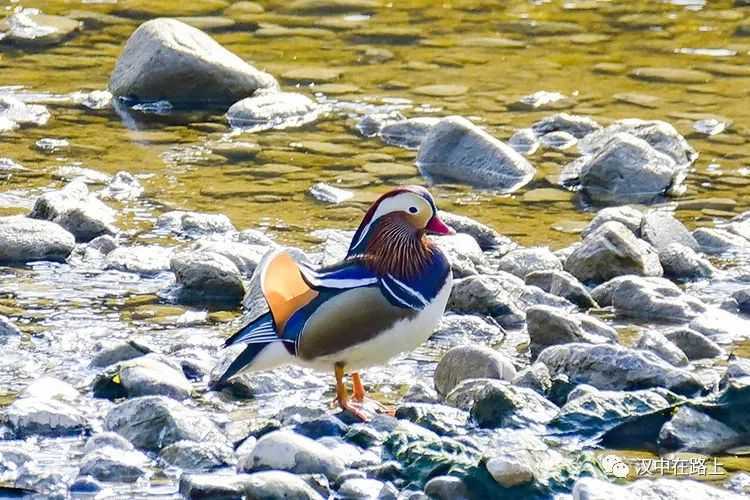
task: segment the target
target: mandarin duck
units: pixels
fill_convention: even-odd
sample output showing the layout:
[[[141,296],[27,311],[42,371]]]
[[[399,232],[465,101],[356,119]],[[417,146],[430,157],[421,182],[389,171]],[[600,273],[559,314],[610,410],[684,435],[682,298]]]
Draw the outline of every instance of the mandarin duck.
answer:
[[[333,370],[336,381],[336,403],[361,419],[368,420],[363,408],[366,396],[358,370],[386,362],[398,354],[415,349],[431,335],[443,314],[452,288],[452,272],[446,255],[425,235],[429,234],[446,235],[455,232],[439,218],[432,195],[423,187],[409,186],[395,189],[383,195],[369,208],[354,235],[345,258],[339,263],[315,270],[294,260],[286,250],[277,250],[265,257],[259,269],[261,289],[269,310],[245,326],[227,340],[224,347],[241,343],[247,346],[232,362],[214,385],[218,389],[240,371],[267,370],[290,363],[319,370]],[[353,396],[349,398],[343,379],[345,372],[352,376]]]

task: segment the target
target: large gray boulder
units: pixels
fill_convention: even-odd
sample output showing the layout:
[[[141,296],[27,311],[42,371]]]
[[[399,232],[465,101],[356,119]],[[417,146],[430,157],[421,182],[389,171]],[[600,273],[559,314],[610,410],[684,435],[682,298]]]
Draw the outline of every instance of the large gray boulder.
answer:
[[[514,191],[529,182],[535,173],[534,167],[521,155],[512,148],[489,134],[463,117],[451,116],[444,119],[432,127],[420,146],[417,158],[417,164],[424,173],[432,177],[462,182],[479,187],[494,188],[506,191]]]
[[[37,397],[21,397],[13,402],[5,411],[4,418],[17,439],[22,439],[35,435],[53,437],[81,434],[89,427],[85,415],[73,405],[58,399]]]
[[[672,158],[656,150],[645,141],[626,133],[619,133],[612,136],[594,155],[582,157],[580,161],[580,181],[582,189],[592,200],[603,203],[648,202],[666,193],[682,180],[684,173]]]
[[[576,342],[597,344],[602,343],[611,343],[617,341],[617,332],[613,329],[594,317],[583,314],[570,313],[548,306],[533,306],[527,310],[527,329],[530,339],[530,348],[532,357],[537,356],[542,350],[551,345],[555,345]]]
[[[674,217],[671,213],[661,210],[653,210],[645,214],[642,221],[640,229],[641,237],[652,245],[657,251],[661,251],[665,249],[670,245],[676,243],[686,246],[696,251],[699,247],[697,242],[684,225]]]
[[[689,360],[706,359],[714,358],[723,355],[724,351],[717,343],[700,333],[689,328],[685,327],[664,333],[665,338],[674,344],[686,355]]]
[[[537,247],[533,248],[522,248],[510,251],[498,261],[498,267],[502,270],[510,273],[523,279],[530,273],[537,271],[562,271],[562,265],[559,259],[546,247]]]
[[[510,360],[495,350],[479,345],[462,345],[449,350],[442,358],[435,369],[434,380],[435,388],[442,397],[447,396],[462,380],[480,378],[497,379],[509,381],[515,377],[516,371]]]
[[[161,395],[178,400],[184,400],[190,396],[192,387],[180,368],[169,363],[160,355],[151,353],[129,360],[121,362],[106,370],[95,379],[93,390],[96,397],[114,397],[121,396],[120,391],[127,397],[133,397],[155,395]],[[112,382],[113,378],[119,382]]]
[[[234,103],[229,109],[226,116],[231,127],[253,132],[271,129],[283,129],[293,127],[298,127],[316,120],[321,115],[321,109],[315,102],[302,94],[286,92],[262,92]]]
[[[35,261],[65,261],[75,246],[75,237],[59,225],[52,222],[28,218],[20,216],[11,216],[7,217],[0,217],[0,263],[23,263]]]
[[[146,396],[127,400],[113,407],[106,416],[104,426],[106,430],[116,432],[127,439],[138,448],[155,451],[182,440],[190,440],[202,442],[214,441],[221,443],[227,442],[222,433],[212,421],[198,411],[188,408],[176,401],[162,396]]]
[[[700,255],[693,249],[680,243],[675,242],[670,244],[664,248],[659,250],[659,259],[664,271],[664,275],[674,279],[685,280],[708,277],[711,277],[716,271],[713,265],[705,258]]]
[[[113,96],[131,98],[141,101],[167,100],[174,104],[186,105],[195,104],[229,104],[252,95],[257,89],[275,88],[279,85],[272,76],[256,69],[223,47],[205,33],[175,19],[159,18],[145,22],[131,35],[118,59],[109,83],[109,89]]]
[[[250,500],[255,500],[277,498],[305,500],[320,500],[324,498],[303,480],[304,479],[294,474],[282,471],[264,471],[251,474],[181,474],[179,485],[179,491],[183,498],[191,500],[229,498],[246,498]]]
[[[514,386],[506,382],[491,380],[476,394],[474,403],[471,409],[471,415],[480,427],[491,428],[503,427],[520,428],[525,428],[546,424],[558,413],[558,409],[555,405],[533,390],[523,387]]]
[[[663,271],[658,254],[649,244],[635,237],[631,231],[621,223],[615,221],[611,221],[603,224],[585,238],[581,244],[567,257],[564,268],[581,281],[588,282],[601,282],[617,276],[632,274],[646,276],[661,276]]]
[[[239,303],[244,295],[245,291],[240,272],[236,265],[228,258],[216,253],[205,251],[179,253],[171,259],[170,267],[175,274],[177,283],[182,287],[180,297],[185,301],[200,301],[215,300]]]
[[[80,30],[82,23],[76,20],[67,17],[43,14],[35,9],[18,10],[0,22],[0,43],[21,48],[32,48],[37,49],[59,44],[67,39]]]
[[[601,306],[612,306],[618,315],[623,316],[670,322],[689,321],[707,310],[706,306],[698,299],[685,294],[679,287],[667,279],[654,277],[645,278],[636,276],[623,276],[613,279],[599,286],[592,291],[593,296]]]
[[[650,330],[643,333],[636,344],[635,348],[649,351],[655,354],[662,359],[675,366],[684,366],[688,364],[688,359],[685,353],[677,346],[659,332],[654,330]]]
[[[58,224],[74,235],[77,242],[87,242],[99,236],[107,234],[114,234],[118,231],[113,226],[115,218],[115,212],[88,191],[87,185],[80,181],[73,181],[61,190],[48,192],[37,198],[33,208],[29,215],[30,218],[48,220]]]
[[[303,435],[288,431],[274,431],[259,439],[249,456],[242,459],[240,464],[241,472],[250,472],[264,470],[281,470],[298,474],[322,474],[332,481],[345,470],[345,462],[341,457],[323,445]]]
[[[580,235],[585,238],[592,233],[602,225],[613,220],[619,222],[632,231],[636,236],[640,237],[640,230],[644,216],[642,212],[628,205],[623,206],[609,207],[604,208],[597,212],[595,216],[592,220],[584,229]]]
[[[548,366],[551,376],[566,375],[573,384],[589,384],[599,389],[610,390],[634,390],[652,387],[665,387],[676,393],[690,395],[702,389],[703,385],[697,377],[689,372],[671,365],[649,352],[632,349],[618,345],[606,344],[590,344],[573,343],[548,347],[538,356],[538,361]]]
[[[525,281],[527,285],[533,286],[537,287],[546,292],[563,298],[578,306],[583,309],[588,309],[597,306],[588,289],[577,279],[569,273],[561,270],[545,270],[531,272],[525,276]]]
[[[741,442],[742,435],[725,424],[689,406],[681,406],[674,415],[671,420],[664,425],[659,434],[659,446],[664,449],[698,453],[709,455],[717,454]]]

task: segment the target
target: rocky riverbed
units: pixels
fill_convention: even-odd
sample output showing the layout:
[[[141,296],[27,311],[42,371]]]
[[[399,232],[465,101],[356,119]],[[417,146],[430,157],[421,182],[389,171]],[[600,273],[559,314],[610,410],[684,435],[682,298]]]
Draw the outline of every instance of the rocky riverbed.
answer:
[[[0,76],[0,211],[0,494],[44,498],[532,498],[741,498],[749,495],[750,325],[750,210],[745,127],[718,113],[742,116],[742,93],[714,80],[726,75],[745,83],[744,3],[701,9],[673,6],[645,14],[627,13],[621,4],[570,3],[559,13],[551,7],[513,3],[516,13],[483,13],[494,22],[493,33],[475,37],[409,28],[410,4],[391,9],[370,1],[299,1],[288,5],[214,0],[189,4],[125,0],[84,11],[63,4],[13,6],[0,26],[0,67],[18,69]],[[364,375],[369,391],[396,411],[364,423],[331,408],[332,376],[292,367],[239,377],[220,393],[206,389],[236,352],[219,348],[228,334],[261,306],[255,270],[265,253],[282,245],[315,266],[342,258],[354,228],[376,194],[400,182],[430,185],[456,235],[435,239],[449,256],[456,279],[446,315],[426,345]],[[517,96],[505,95],[478,76],[503,54],[525,72],[524,53],[544,53],[561,40],[582,48],[600,81],[620,77],[661,87],[654,96],[626,87],[612,93],[536,90],[541,83],[561,77],[561,67],[535,61]],[[702,63],[701,68],[633,67],[597,56],[601,43],[648,36],[654,47],[692,40],[680,21],[717,22],[740,63]],[[288,37],[304,56],[346,43],[357,62],[285,60]],[[38,61],[58,68],[32,88],[23,80]],[[375,76],[382,65],[403,65],[405,82]],[[522,21],[524,8],[559,20]],[[477,79],[450,80],[456,69],[478,72]],[[471,25],[477,10],[459,6]],[[622,34],[599,27],[604,18]],[[451,18],[426,7],[433,19]],[[589,34],[573,18],[597,29]]]

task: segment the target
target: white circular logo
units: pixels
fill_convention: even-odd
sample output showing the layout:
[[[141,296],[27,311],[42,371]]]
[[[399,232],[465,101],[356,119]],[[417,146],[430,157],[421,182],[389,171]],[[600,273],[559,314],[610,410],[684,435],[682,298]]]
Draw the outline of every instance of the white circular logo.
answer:
[[[598,459],[602,468],[606,474],[614,476],[618,478],[623,478],[627,477],[629,470],[628,465],[621,460],[617,455],[604,455]]]

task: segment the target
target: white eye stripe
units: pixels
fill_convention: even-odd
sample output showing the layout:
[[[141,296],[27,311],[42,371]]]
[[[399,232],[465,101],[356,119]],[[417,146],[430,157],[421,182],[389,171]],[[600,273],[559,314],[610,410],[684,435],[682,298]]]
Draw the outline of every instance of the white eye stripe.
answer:
[[[352,248],[357,247],[367,235],[372,225],[380,218],[388,214],[395,212],[406,212],[415,213],[419,212],[419,207],[432,210],[430,203],[421,196],[412,192],[403,192],[389,198],[384,199],[380,204],[373,215],[372,219],[368,223],[359,236],[358,240],[352,244]],[[411,212],[409,208],[418,207],[417,212]]]

